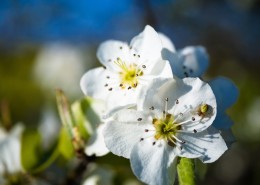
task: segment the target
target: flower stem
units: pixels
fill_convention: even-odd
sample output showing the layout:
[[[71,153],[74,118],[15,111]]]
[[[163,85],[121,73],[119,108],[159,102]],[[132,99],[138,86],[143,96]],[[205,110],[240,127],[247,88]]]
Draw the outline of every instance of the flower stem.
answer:
[[[177,166],[178,175],[179,185],[195,185],[195,175],[194,171],[195,167],[194,164],[194,160],[192,159],[184,158],[180,158],[179,162]]]

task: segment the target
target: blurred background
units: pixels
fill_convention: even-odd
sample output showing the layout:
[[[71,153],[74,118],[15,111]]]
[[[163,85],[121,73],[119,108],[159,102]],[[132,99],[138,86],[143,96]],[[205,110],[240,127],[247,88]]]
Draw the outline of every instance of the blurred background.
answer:
[[[150,24],[157,30],[169,36],[178,50],[189,45],[203,45],[208,51],[210,58],[210,67],[204,77],[206,79],[212,79],[218,76],[225,76],[231,79],[238,86],[240,93],[238,101],[228,112],[234,122],[233,131],[237,141],[218,161],[205,167],[201,164],[201,168],[198,173],[198,184],[213,185],[242,185],[247,184],[260,185],[260,72],[260,0],[254,0],[112,0],[22,0],[1,0],[0,5],[0,101],[3,108],[8,103],[12,123],[23,122],[27,127],[39,130],[42,134],[45,147],[55,138],[55,134],[59,131],[60,123],[55,102],[55,88],[61,88],[69,98],[71,102],[83,97],[79,84],[80,77],[89,69],[99,65],[96,56],[96,50],[99,44],[108,39],[115,39],[129,42],[131,38],[141,32],[146,24]],[[137,184],[130,169],[122,170],[129,167],[128,161],[122,161],[118,167],[121,177],[114,173],[114,179],[112,184]],[[49,169],[48,173],[57,172],[62,173],[56,169]],[[100,162],[113,160],[106,156]]]

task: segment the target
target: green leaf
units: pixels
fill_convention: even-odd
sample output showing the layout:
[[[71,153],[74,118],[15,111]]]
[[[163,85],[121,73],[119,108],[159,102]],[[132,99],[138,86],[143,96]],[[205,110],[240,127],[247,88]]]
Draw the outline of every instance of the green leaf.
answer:
[[[194,168],[195,170],[194,161],[193,159],[184,158],[180,158],[180,160],[177,166],[178,176],[179,181],[179,185],[195,185],[195,175]]]
[[[61,154],[67,159],[71,159],[74,155],[74,151],[70,136],[69,135],[66,129],[64,128],[62,128],[60,132],[59,141],[59,146],[58,146],[60,153]]]
[[[40,155],[41,149],[41,138],[40,134],[36,131],[32,130],[25,130],[22,135],[21,142],[21,160],[23,168],[27,171],[29,171],[36,167],[40,159]]]

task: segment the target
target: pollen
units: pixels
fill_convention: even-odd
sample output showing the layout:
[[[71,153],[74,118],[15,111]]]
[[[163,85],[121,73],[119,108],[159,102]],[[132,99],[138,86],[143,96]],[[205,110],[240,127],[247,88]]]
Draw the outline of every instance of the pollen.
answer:
[[[179,130],[181,130],[181,126],[175,123],[174,116],[170,114],[167,114],[166,116],[160,119],[154,118],[153,120],[153,124],[155,128],[155,133],[154,137],[156,140],[163,139],[172,146],[175,146],[176,144],[176,135]]]
[[[120,69],[121,69],[119,73],[120,79],[120,87],[123,89],[127,87],[128,87],[128,90],[132,88],[136,88],[138,85],[138,78],[140,78],[140,76],[143,76],[143,71],[134,63],[128,65],[119,58],[115,61],[115,64],[120,67]]]

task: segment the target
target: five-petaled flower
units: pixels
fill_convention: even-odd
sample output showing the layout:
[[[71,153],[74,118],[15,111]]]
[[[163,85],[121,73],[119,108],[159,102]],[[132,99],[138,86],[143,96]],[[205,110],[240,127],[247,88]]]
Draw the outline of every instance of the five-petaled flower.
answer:
[[[109,150],[115,154],[123,157],[130,158],[132,170],[137,177],[142,181],[148,184],[169,184],[173,184],[175,178],[176,162],[177,156],[191,158],[198,158],[207,163],[213,162],[223,154],[227,147],[219,132],[210,126],[216,117],[217,110],[216,99],[209,85],[198,78],[186,78],[182,80],[166,79],[154,79],[148,86],[143,88],[140,93],[136,109],[124,109],[116,113],[113,117],[108,120],[104,129],[104,134],[105,142]]]
[[[134,105],[137,101],[137,97],[142,86],[155,78],[161,77],[172,78],[172,71],[169,62],[165,60],[163,60],[162,55],[163,44],[160,36],[152,27],[146,26],[143,32],[133,38],[129,45],[126,43],[120,41],[112,40],[107,41],[101,44],[97,52],[97,56],[99,60],[105,67],[99,67],[89,71],[83,76],[80,83],[82,91],[87,95],[97,99],[105,100],[106,104],[107,110],[112,110],[129,105]]]

